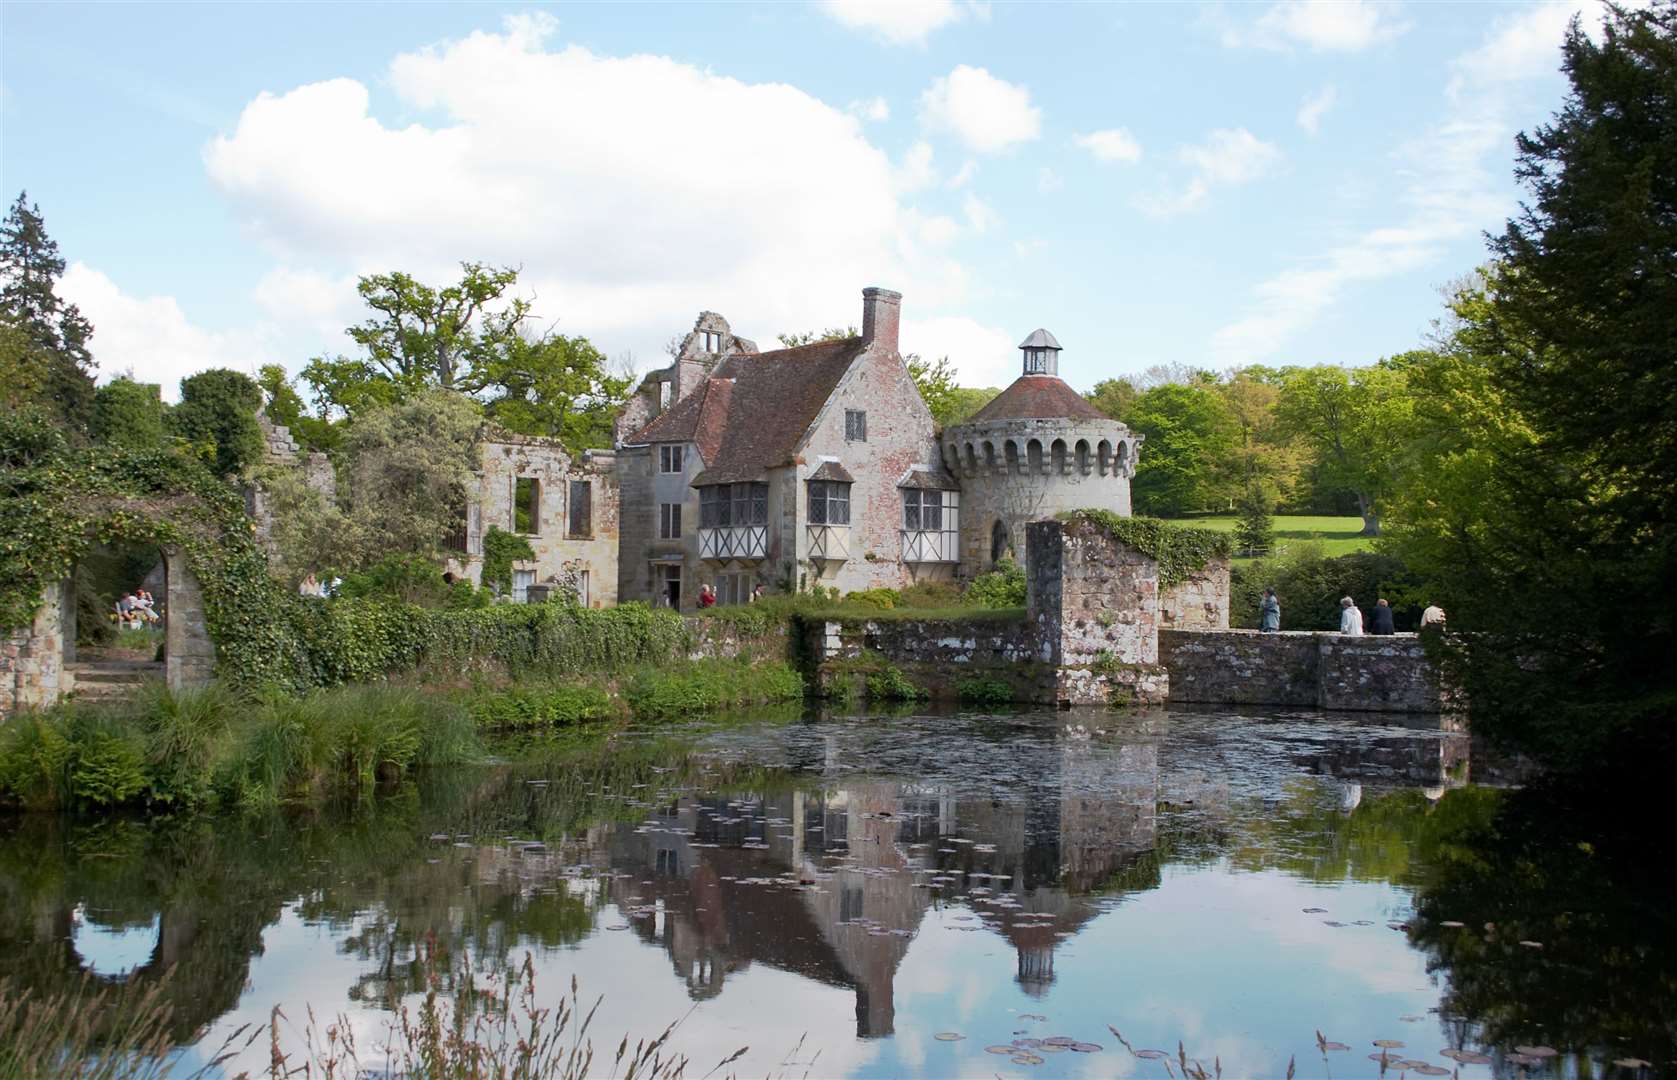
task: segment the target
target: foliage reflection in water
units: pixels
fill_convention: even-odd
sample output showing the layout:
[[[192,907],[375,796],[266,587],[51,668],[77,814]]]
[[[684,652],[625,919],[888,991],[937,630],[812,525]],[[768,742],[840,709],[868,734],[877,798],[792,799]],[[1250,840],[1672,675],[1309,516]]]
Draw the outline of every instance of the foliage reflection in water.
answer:
[[[1165,712],[848,718],[777,716],[552,748],[516,747],[517,764],[431,773],[367,806],[307,815],[74,825],[46,816],[0,824],[0,975],[47,995],[89,971],[146,982],[167,969],[177,1037],[208,1048],[279,1003],[292,1015],[345,1011],[370,1046],[394,1009],[425,993],[427,941],[465,969],[502,977],[531,950],[543,984],[605,995],[593,1031],[652,1035],[692,1009],[674,1044],[692,1061],[717,1061],[749,1043],[740,1073],[805,1073],[862,1075],[1085,1072],[1159,1074],[1201,1061],[1233,1075],[1355,1075],[1390,1070],[1461,1069],[1461,1075],[1598,1074],[1615,1060],[1672,1060],[1674,918],[1644,875],[1586,836],[1582,817],[1545,813],[1543,798],[1471,786],[1465,735],[1324,716]]]

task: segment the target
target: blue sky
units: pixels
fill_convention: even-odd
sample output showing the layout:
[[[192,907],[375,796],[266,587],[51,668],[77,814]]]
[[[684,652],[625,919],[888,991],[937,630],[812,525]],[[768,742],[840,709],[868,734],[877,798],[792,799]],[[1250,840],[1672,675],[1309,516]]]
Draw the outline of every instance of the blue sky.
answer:
[[[951,357],[970,384],[1003,384],[1018,372],[1014,345],[1040,324],[1063,342],[1062,374],[1077,387],[1158,364],[1363,363],[1418,345],[1439,310],[1439,288],[1483,260],[1483,237],[1514,209],[1513,135],[1547,119],[1565,94],[1557,43],[1577,3],[1108,5],[835,2],[810,4],[336,5],[7,3],[0,11],[0,178],[7,201],[25,187],[72,267],[61,287],[95,322],[94,352],[106,376],[124,370],[166,385],[203,366],[300,368],[314,354],[349,350],[341,329],[358,318],[355,275],[400,268],[440,283],[462,259],[517,265],[541,316],[645,370],[702,308],[723,312],[739,332],[769,344],[777,332],[860,322],[860,288],[878,283],[904,292],[904,349]]]

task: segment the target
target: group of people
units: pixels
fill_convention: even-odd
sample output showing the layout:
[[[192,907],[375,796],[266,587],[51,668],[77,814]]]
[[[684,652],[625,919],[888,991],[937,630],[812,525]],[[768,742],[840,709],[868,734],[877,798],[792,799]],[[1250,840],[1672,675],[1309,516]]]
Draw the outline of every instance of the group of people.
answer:
[[[1351,596],[1342,597],[1339,633],[1348,636],[1361,636],[1365,634],[1364,616]],[[1260,605],[1260,632],[1278,632],[1280,628],[1280,603],[1273,588],[1265,588]],[[1392,610],[1387,599],[1378,598],[1366,634],[1378,636],[1392,635],[1396,632]],[[1445,620],[1445,612],[1435,604],[1430,604],[1423,612],[1420,625],[1423,632],[1429,628],[1441,628]]]
[[[714,587],[707,583],[700,585],[697,600],[697,606],[702,609],[714,606],[718,601],[718,597]],[[746,603],[755,603],[766,593],[763,584],[756,584],[747,598]]]
[[[142,587],[126,593],[115,602],[116,620],[126,628],[133,629],[155,625],[161,621],[161,614],[157,611],[154,599],[147,590]]]

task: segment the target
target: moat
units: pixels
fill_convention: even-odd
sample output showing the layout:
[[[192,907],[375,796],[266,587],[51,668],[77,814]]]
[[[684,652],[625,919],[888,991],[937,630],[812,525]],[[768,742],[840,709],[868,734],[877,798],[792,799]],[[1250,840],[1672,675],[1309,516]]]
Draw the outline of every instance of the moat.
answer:
[[[744,1045],[738,1075],[1158,1075],[1185,1057],[1234,1076],[1334,1075],[1650,1075],[1618,1060],[1672,1067],[1677,923],[1659,878],[1602,853],[1573,819],[1523,792],[1449,724],[1303,712],[1151,711],[829,717],[793,711],[618,737],[609,748],[504,746],[510,763],[430,774],[365,804],[318,813],[77,823],[46,815],[0,819],[0,977],[51,992],[85,971],[144,980],[173,965],[167,986],[183,1034],[203,1030],[193,1067],[241,1023],[265,1024],[276,1004],[290,1017],[346,1015],[361,1038],[364,1068],[393,1008],[423,994],[422,951],[494,979],[532,955],[538,986],[556,998],[577,977],[584,1000],[604,996],[590,1032],[604,1061],[623,1035],[652,1036],[685,1016],[672,1041],[701,1074]],[[266,1038],[239,1065],[265,1066]]]

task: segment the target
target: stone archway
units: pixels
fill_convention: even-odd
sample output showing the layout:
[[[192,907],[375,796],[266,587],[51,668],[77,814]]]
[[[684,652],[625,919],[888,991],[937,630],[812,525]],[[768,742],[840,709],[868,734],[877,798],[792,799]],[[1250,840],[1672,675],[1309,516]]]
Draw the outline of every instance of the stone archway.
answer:
[[[74,577],[47,586],[32,624],[0,636],[0,717],[21,709],[51,706],[76,689],[78,665],[73,664],[76,628]],[[213,677],[216,651],[208,633],[202,590],[182,551],[165,546],[162,550],[165,573],[164,598],[164,682],[172,690],[204,685]]]

